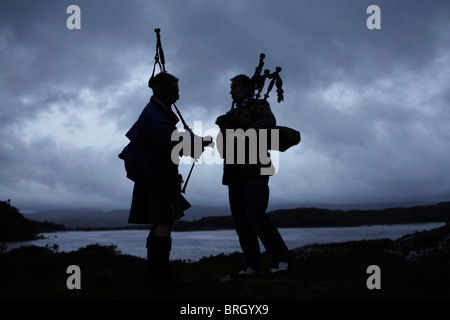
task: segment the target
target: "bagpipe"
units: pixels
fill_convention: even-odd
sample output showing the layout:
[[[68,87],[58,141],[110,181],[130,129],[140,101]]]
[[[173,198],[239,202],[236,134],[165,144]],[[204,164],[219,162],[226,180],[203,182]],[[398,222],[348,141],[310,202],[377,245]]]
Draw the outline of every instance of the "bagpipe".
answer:
[[[284,91],[282,88],[283,82],[280,76],[282,68],[278,66],[272,74],[268,68],[263,71],[265,54],[261,52],[258,65],[255,69],[255,72],[251,78],[253,86],[253,91],[254,99],[251,99],[249,107],[244,109],[243,114],[237,118],[236,113],[235,102],[232,100],[231,108],[226,114],[218,117],[215,123],[221,127],[224,122],[233,123],[231,127],[246,129],[250,128],[252,124],[260,118],[262,110],[266,104],[270,93],[275,85],[277,89],[277,103],[284,101]],[[301,139],[301,133],[297,130],[289,127],[276,125],[268,130],[268,150],[274,150],[283,152],[300,143]],[[262,99],[261,96],[267,78],[271,80]]]
[[[164,53],[161,42],[160,29],[156,28],[154,30],[156,34],[156,51],[154,61],[155,59],[152,75],[149,81],[148,85],[150,88],[155,75],[156,64],[159,66],[160,72],[167,72],[165,68],[165,60]],[[172,103],[183,125],[184,129],[192,135],[202,140],[202,151],[204,147],[214,147],[214,143],[208,136],[206,140],[201,137],[196,136],[191,129],[187,124],[184,119],[179,109],[175,103]],[[189,172],[186,180],[181,190],[181,193],[186,193],[186,189],[194,167],[198,160],[196,157],[193,162]],[[191,153],[194,154],[194,151]]]
[[[127,172],[127,177],[136,182],[140,176],[144,175],[142,168],[145,168],[145,164],[146,160],[144,156],[140,155],[133,157],[129,157],[132,142],[130,142],[117,157],[125,161],[125,168]],[[148,87],[153,88],[155,81],[155,76],[156,66],[158,65],[161,73],[166,73],[164,52],[162,48],[159,28],[153,30],[156,32],[156,52],[154,60],[155,60],[152,74],[148,82]],[[213,147],[214,143],[210,137],[200,137],[195,135],[184,119],[179,109],[175,103],[172,103],[186,131],[197,140],[202,140],[202,149],[207,146]],[[186,193],[186,188],[194,166],[197,161],[195,154],[194,148],[191,148],[192,157],[195,159],[189,172],[187,179],[182,188],[180,186],[181,193]],[[182,196],[182,206],[186,209],[190,207],[190,204]],[[180,174],[180,182],[183,183],[183,180]]]
[[[165,61],[164,52],[162,47],[160,34],[160,30],[161,29],[158,28],[154,29],[154,30],[156,34],[156,51],[154,59],[155,60],[153,68],[152,76],[150,78],[148,83],[148,87],[152,88],[152,82],[155,76],[155,72],[156,66],[157,64],[159,66],[160,72],[167,72],[165,68]],[[187,124],[182,116],[180,111],[175,103],[173,103],[173,107],[174,106],[176,111],[182,122],[185,130],[192,134],[193,134],[192,130],[190,128]]]

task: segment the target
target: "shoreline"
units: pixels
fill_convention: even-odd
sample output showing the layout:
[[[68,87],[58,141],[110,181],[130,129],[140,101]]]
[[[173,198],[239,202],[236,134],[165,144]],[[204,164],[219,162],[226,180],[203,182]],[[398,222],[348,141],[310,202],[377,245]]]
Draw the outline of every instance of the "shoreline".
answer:
[[[408,234],[429,230],[445,226],[445,223],[422,223],[418,224],[362,226],[358,227],[292,228],[278,228],[290,251],[306,245],[338,243],[349,241],[356,241],[386,239],[394,240]],[[114,245],[119,252],[137,257],[145,258],[146,252],[141,240],[146,237],[147,230],[75,230],[77,231],[56,232],[41,235],[41,239],[36,241],[16,242],[5,243],[3,251],[10,251],[25,246],[36,246],[53,248],[60,252],[69,252],[76,251],[89,245],[96,244],[105,246]],[[197,261],[203,258],[220,254],[228,254],[241,251],[235,231],[230,229],[202,231],[174,231],[172,236],[174,245],[170,260]]]
[[[342,225],[330,226],[326,225],[322,226],[316,226],[312,227],[308,226],[276,227],[283,229],[308,229],[315,228],[319,229],[324,228],[341,228],[364,227],[389,226],[404,225],[413,225],[430,224],[439,223],[446,224],[450,224],[450,221],[432,221],[428,222],[414,222],[396,223],[374,224],[348,225]],[[149,230],[151,227],[151,225],[145,225],[141,226],[134,226],[112,227],[98,227],[76,228],[68,228],[64,230],[42,232],[39,234],[54,233],[69,231],[83,231],[87,232],[92,231],[110,231],[133,230]],[[187,232],[210,231],[233,230],[235,229],[232,227],[228,228],[209,228],[199,229],[185,228],[187,229],[179,228],[171,232]]]
[[[450,299],[450,274],[448,270],[450,263],[450,226],[438,228],[407,235],[394,241],[389,239],[353,241],[305,246],[291,250],[292,260],[289,271],[280,277],[270,278],[266,276],[271,261],[266,253],[262,254],[264,271],[260,278],[223,281],[221,276],[232,274],[242,265],[242,253],[207,257],[195,262],[171,261],[170,266],[173,273],[185,279],[194,280],[193,286],[166,292],[156,292],[144,284],[146,259],[119,253],[114,246],[91,245],[73,252],[56,252],[50,248],[31,246],[0,254],[0,299],[15,299],[102,300],[127,300],[134,299],[178,301],[231,300],[241,301],[310,300],[369,300]],[[81,272],[81,290],[71,290],[65,285],[70,275],[66,270],[71,265],[79,265]],[[381,290],[368,289],[368,266],[378,266],[381,271]]]

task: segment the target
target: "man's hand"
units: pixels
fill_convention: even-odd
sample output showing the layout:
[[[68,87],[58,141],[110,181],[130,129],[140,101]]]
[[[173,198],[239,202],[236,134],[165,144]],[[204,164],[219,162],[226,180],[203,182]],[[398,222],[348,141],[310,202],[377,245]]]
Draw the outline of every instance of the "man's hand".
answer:
[[[210,136],[206,136],[202,138],[202,148],[209,147],[213,148],[215,145],[214,141],[213,143],[213,138]]]
[[[194,134],[194,144],[193,144],[190,156],[196,161],[199,159],[204,151],[205,147],[214,147],[215,145],[213,141],[211,136],[208,136],[202,137]],[[201,146],[200,148],[198,147]]]

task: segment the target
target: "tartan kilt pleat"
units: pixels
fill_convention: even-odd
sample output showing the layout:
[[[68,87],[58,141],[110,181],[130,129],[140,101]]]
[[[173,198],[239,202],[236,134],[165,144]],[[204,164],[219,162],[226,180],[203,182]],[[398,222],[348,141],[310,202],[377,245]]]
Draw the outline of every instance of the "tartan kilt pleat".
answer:
[[[181,195],[164,195],[156,194],[141,184],[135,183],[133,191],[132,200],[128,222],[132,224],[147,224],[168,223],[172,223],[184,216],[181,199]]]

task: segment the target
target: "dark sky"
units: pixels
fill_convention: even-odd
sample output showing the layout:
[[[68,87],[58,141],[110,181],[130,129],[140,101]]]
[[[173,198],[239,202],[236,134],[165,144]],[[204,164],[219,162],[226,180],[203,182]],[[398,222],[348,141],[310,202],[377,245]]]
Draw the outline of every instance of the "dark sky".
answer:
[[[252,76],[261,52],[266,53],[265,68],[272,70],[281,65],[286,100],[278,105],[274,91],[268,99],[279,124],[296,128],[302,132],[302,144],[275,156],[279,170],[271,180],[271,203],[346,203],[416,201],[442,201],[450,198],[450,19],[450,2],[439,0],[420,1],[382,0],[249,1],[173,0],[155,1],[35,1],[1,0],[0,7],[0,200],[11,199],[13,205],[24,211],[57,208],[95,207],[107,210],[128,208],[131,200],[132,182],[126,179],[122,161],[116,156],[128,142],[124,135],[146,105],[151,95],[147,82],[153,67],[156,40],[154,29],[160,27],[167,70],[180,78],[180,99],[177,104],[189,125],[200,135],[216,133],[215,118],[230,109],[229,78],[241,72]],[[222,166],[213,152],[207,152],[194,170],[187,191],[187,198],[195,205],[227,205],[227,188],[221,184]],[[81,29],[69,30],[66,25],[68,5],[77,4],[81,10]],[[366,25],[368,6],[375,4],[381,9],[381,29],[369,30]],[[180,170],[186,178],[190,164],[182,162]]]

